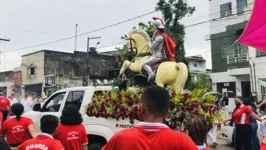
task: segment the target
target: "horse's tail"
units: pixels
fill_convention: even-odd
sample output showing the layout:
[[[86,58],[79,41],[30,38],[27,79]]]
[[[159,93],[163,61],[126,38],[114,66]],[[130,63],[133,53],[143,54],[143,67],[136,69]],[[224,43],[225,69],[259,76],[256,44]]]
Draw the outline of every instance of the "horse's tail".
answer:
[[[175,66],[179,73],[179,74],[176,80],[177,83],[175,83],[179,85],[180,88],[181,86],[183,90],[183,86],[184,87],[188,77],[188,69],[186,65],[184,63],[180,62],[181,63],[176,63],[176,66]],[[184,92],[182,91],[181,91],[182,93]]]

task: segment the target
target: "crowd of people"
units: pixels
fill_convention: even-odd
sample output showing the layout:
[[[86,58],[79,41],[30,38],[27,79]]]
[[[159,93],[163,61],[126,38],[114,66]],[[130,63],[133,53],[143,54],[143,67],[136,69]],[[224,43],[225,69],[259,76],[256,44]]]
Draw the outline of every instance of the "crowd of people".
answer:
[[[4,94],[0,92],[0,150],[88,150],[88,138],[86,133],[85,128],[82,124],[83,120],[78,108],[74,105],[70,104],[66,106],[62,113],[59,120],[56,116],[50,115],[44,115],[40,120],[41,129],[41,133],[37,134],[35,129],[33,120],[21,115],[25,112],[30,110],[25,109],[25,102],[21,101],[13,102],[9,99],[4,97]],[[31,100],[29,96],[25,96],[26,101]]]
[[[122,150],[120,149],[132,150],[210,150],[207,145],[207,136],[211,129],[205,117],[192,114],[186,111],[184,120],[182,122],[182,126],[180,131],[170,129],[167,124],[162,123],[169,114],[169,108],[170,100],[168,91],[164,88],[153,86],[145,89],[142,95],[139,110],[139,118],[140,122],[132,128],[119,131],[112,137],[102,149],[105,150]],[[78,108],[74,105],[66,105],[59,119],[55,116],[49,115],[45,115],[40,118],[41,133],[37,134],[32,119],[22,116],[25,111],[25,108],[22,102],[12,103],[10,99],[5,98],[0,92],[0,118],[1,122],[0,135],[0,149],[3,150],[64,150],[88,150],[88,139],[85,128],[82,124],[83,120]],[[247,150],[266,150],[266,137],[260,145],[256,132],[258,127],[257,120],[262,122],[262,131],[266,126],[266,121],[260,118],[256,109],[261,107],[266,104],[266,95],[263,101],[258,105],[254,105],[251,100],[246,100],[241,97],[235,97],[236,107],[231,116],[222,121],[217,121],[214,125],[222,124],[231,120],[235,125],[235,134],[236,150],[242,150],[243,146]]]

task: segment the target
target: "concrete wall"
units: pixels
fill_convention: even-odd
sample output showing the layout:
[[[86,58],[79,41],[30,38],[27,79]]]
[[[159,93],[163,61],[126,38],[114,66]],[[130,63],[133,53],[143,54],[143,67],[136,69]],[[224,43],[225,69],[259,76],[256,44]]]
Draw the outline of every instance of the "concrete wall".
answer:
[[[266,62],[266,57],[256,57],[256,49],[251,47],[249,47],[250,62],[252,69],[252,74],[253,78],[251,78],[253,84],[254,90],[253,88],[253,92],[257,92],[257,96],[259,101],[262,99],[263,93],[261,91],[261,86],[259,82],[259,80],[264,79],[266,79],[266,66],[265,68]],[[255,68],[254,67],[253,64],[253,63],[255,64]],[[254,69],[255,69],[255,75],[254,74]],[[256,80],[255,78],[256,75]]]
[[[201,61],[203,60],[200,61],[196,60],[192,60],[188,59],[188,66],[190,67],[194,67],[194,64],[197,64],[197,67],[200,68],[206,68],[206,61]]]
[[[235,0],[210,0],[209,3],[210,20],[211,19],[215,19],[215,21],[212,21],[210,24],[210,33],[213,34],[214,34],[227,31],[226,30],[226,26],[243,22],[248,21],[251,13],[252,12],[247,10],[252,10],[254,0],[247,0],[247,4],[248,4],[246,8],[244,8],[244,11],[247,11],[243,14],[245,15],[233,15],[229,17],[221,18],[220,11],[220,5],[230,2],[232,3],[232,14],[237,14],[237,1]],[[216,19],[219,18],[221,19]]]
[[[9,95],[10,97],[13,92],[12,88],[14,84],[14,82],[12,81],[1,81],[0,83],[0,87],[6,87],[6,94],[7,98]]]
[[[216,84],[218,83],[235,82],[236,84],[236,95],[241,96],[242,96],[242,93],[241,82],[246,81],[250,81],[250,77],[249,75],[237,76],[230,76],[228,72],[220,72],[218,73],[210,73],[210,76],[212,80],[213,84],[213,90],[216,91],[217,91],[217,89]]]
[[[43,83],[44,81],[44,51],[40,51],[40,52],[33,53],[29,55],[26,55],[22,56],[22,63],[21,67],[22,75],[22,84],[25,85],[30,84]],[[37,66],[35,72],[36,72],[35,75],[34,75],[30,77],[28,75],[28,68],[31,64],[35,64],[33,65]]]

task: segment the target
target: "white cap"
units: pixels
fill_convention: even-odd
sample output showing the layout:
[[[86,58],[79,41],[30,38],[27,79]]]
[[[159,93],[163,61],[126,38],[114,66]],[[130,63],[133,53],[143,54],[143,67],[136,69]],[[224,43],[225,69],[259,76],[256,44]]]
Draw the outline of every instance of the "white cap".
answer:
[[[165,27],[164,28],[164,23],[162,19],[161,18],[153,17],[154,22],[153,20],[152,25],[160,29],[164,29]]]

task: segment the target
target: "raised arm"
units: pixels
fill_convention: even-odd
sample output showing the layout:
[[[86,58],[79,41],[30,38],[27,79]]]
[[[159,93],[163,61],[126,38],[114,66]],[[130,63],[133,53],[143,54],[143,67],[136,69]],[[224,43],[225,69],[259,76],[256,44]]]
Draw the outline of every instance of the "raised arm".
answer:
[[[255,106],[257,107],[255,108],[260,109],[260,107],[266,103],[266,98],[264,98],[264,100],[259,104]]]
[[[250,116],[257,120],[261,122],[262,120],[259,116],[254,113],[250,114]]]
[[[223,124],[224,123],[232,120],[232,116],[231,115],[226,119],[217,123],[214,124]]]

